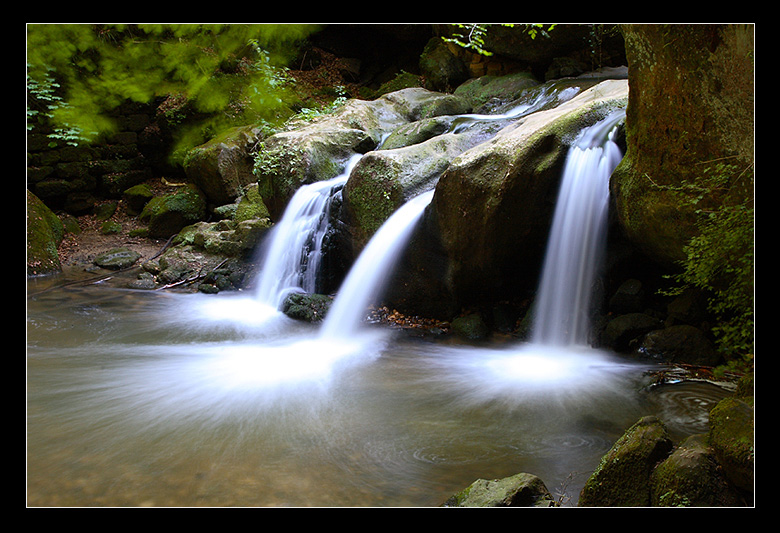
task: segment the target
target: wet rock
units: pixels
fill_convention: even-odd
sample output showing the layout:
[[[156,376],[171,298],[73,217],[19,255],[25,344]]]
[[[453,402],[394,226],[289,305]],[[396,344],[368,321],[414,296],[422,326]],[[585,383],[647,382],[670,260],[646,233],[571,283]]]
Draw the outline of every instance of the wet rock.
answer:
[[[332,296],[317,294],[294,293],[287,296],[284,301],[282,307],[282,312],[294,319],[312,323],[320,322],[325,318],[333,300]]]
[[[716,366],[721,361],[721,357],[711,339],[709,339],[703,331],[690,325],[678,325],[649,332],[644,338],[639,349],[642,353],[651,357],[671,362],[693,364],[705,366]]]
[[[710,443],[718,460],[729,479],[739,488],[746,491],[753,492],[754,488],[754,418],[753,397],[744,398],[728,398],[721,401],[710,413]]]
[[[743,500],[728,482],[719,466],[712,449],[707,444],[707,435],[695,435],[689,437],[666,459],[655,468],[651,476],[651,507],[708,507],[739,506],[744,504]]]
[[[650,476],[656,464],[667,457],[674,447],[663,423],[654,416],[648,416],[641,419],[631,427],[626,432],[612,447],[602,459],[593,475],[589,478],[581,492],[578,506],[583,507],[597,506],[601,507],[646,506],[650,505]]]
[[[452,332],[463,339],[470,340],[482,340],[488,337],[490,332],[488,327],[482,317],[479,313],[473,313],[453,319],[451,323]]]
[[[652,331],[662,327],[662,322],[651,316],[641,313],[629,313],[629,314],[617,316],[608,322],[601,336],[601,344],[605,347],[621,352],[629,351],[643,336]]]
[[[449,498],[442,506],[447,507],[555,507],[556,503],[541,479],[532,474],[520,473],[513,476],[494,480],[479,479],[462,491]]]

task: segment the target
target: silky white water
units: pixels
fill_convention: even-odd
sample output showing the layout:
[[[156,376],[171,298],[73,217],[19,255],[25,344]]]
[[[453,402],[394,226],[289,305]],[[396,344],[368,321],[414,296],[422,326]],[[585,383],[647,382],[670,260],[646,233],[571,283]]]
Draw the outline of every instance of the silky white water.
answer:
[[[338,294],[329,311],[322,328],[322,339],[350,338],[357,333],[365,317],[368,308],[382,293],[398,259],[402,253],[417,223],[434,196],[432,190],[414,197],[396,210],[371,238],[351,269],[339,290]]]
[[[287,295],[292,292],[313,293],[317,291],[317,278],[321,256],[322,242],[329,225],[329,209],[333,191],[345,184],[352,169],[363,155],[357,154],[350,158],[343,173],[331,179],[301,186],[292,197],[287,206],[280,221],[274,225],[269,241],[265,248],[265,256],[258,282],[257,299],[275,309],[279,308]]]
[[[533,342],[549,346],[587,346],[590,329],[589,316],[594,283],[606,242],[606,226],[609,203],[609,178],[623,156],[614,140],[616,124],[624,118],[625,112],[620,110],[582,132],[579,139],[570,149],[563,174],[534,311]]]

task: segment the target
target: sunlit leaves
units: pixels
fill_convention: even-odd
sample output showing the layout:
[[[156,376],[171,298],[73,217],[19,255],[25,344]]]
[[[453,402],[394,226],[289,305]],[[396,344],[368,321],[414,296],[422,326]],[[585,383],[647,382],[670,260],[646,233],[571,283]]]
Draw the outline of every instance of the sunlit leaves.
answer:
[[[85,131],[110,132],[110,121],[101,117],[124,101],[146,102],[172,94],[184,95],[191,109],[200,114],[201,131],[213,131],[226,121],[267,119],[278,114],[284,103],[285,87],[280,73],[295,43],[317,29],[312,25],[273,24],[149,24],[129,25],[107,24],[37,24],[28,26],[28,80],[39,86],[53,73],[60,87],[60,105],[49,115],[62,127],[65,123]]]

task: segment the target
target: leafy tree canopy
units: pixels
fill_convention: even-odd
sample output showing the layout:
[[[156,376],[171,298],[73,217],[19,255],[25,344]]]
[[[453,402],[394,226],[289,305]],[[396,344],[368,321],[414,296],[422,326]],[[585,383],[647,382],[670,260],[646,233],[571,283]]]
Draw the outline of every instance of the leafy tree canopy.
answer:
[[[145,103],[155,98],[176,95],[186,100],[193,111],[205,118],[198,126],[200,133],[239,120],[272,120],[285,108],[286,86],[284,66],[295,49],[294,45],[318,29],[313,25],[273,24],[30,24],[27,35],[28,89],[48,102],[47,110],[41,111],[59,127],[78,132],[81,139],[90,139],[112,130],[113,126],[106,113],[127,100]]]

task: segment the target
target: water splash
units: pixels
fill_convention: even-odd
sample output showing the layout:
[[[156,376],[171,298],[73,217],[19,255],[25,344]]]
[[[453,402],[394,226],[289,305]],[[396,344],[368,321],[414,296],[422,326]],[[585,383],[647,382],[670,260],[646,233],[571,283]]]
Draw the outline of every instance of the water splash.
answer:
[[[623,156],[615,142],[616,126],[625,116],[625,110],[619,110],[583,132],[569,152],[563,175],[547,249],[535,312],[535,319],[532,337],[534,342],[544,345],[560,346],[587,345],[590,322],[588,318],[591,308],[592,285],[599,267],[605,244],[609,196],[609,177]]]

